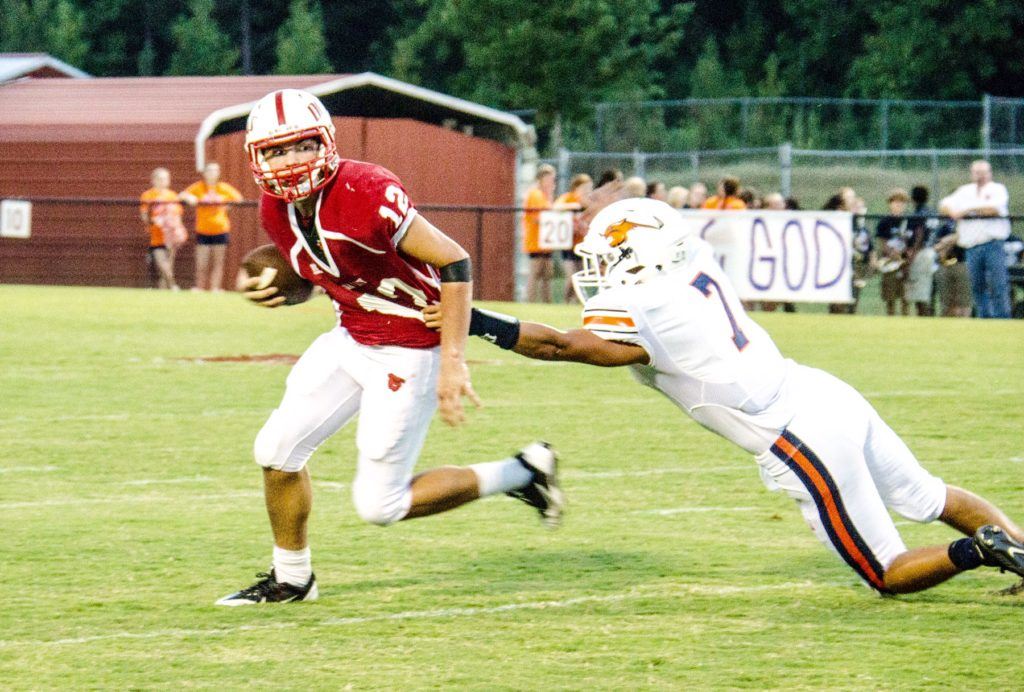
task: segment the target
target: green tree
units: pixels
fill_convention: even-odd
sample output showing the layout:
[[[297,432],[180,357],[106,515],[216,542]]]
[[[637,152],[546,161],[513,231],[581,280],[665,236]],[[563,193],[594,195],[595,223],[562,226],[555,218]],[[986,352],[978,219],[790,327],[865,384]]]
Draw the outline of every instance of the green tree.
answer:
[[[0,0],[0,52],[41,52],[50,54],[76,67],[82,68],[90,47],[84,31],[85,13],[68,0]]]
[[[391,65],[397,77],[501,108],[537,108],[539,124],[550,123],[559,115],[569,119],[589,118],[590,105],[596,101],[637,99],[660,95],[654,61],[672,51],[680,39],[688,12],[687,5],[660,17],[656,0],[622,3],[611,0],[578,0],[567,3],[525,3],[514,0],[440,0],[427,7],[410,33],[396,42]]]
[[[949,3],[942,0],[920,0],[910,4],[888,0],[877,3],[873,16],[878,29],[864,39],[865,51],[852,63],[850,91],[857,95],[878,98],[976,99],[984,90],[1005,93],[1000,87],[1006,82],[995,78],[1007,67],[1016,64],[1020,81],[1021,53],[1024,48],[1024,11],[1018,3],[1006,3],[999,0],[977,0],[971,3]]]
[[[308,0],[291,0],[288,20],[283,23],[276,34],[277,42],[276,50],[277,62],[274,71],[278,74],[319,74],[332,72],[333,68],[326,54],[326,42],[323,29],[323,19],[320,4],[315,0],[310,7]]]
[[[172,31],[175,47],[166,75],[223,75],[237,73],[237,66],[240,54],[238,49],[233,47],[231,39],[223,33],[212,15],[213,9],[213,0],[190,0],[189,5],[189,16],[180,18],[173,25]]]
[[[744,93],[745,89],[735,76],[725,68],[720,57],[718,45],[714,37],[709,37],[692,71],[690,96],[694,98],[720,98],[734,96]],[[735,108],[730,106],[703,106],[695,110],[693,124],[697,129],[697,143],[700,148],[722,148],[740,144],[740,134],[734,133],[729,124],[738,122]]]

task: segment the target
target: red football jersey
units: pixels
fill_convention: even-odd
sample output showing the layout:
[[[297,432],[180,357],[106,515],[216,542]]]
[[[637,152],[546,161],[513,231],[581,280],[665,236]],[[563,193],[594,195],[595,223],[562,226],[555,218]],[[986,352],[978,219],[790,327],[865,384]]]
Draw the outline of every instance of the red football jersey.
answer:
[[[332,181],[320,191],[312,219],[303,219],[291,203],[264,193],[260,201],[260,221],[272,241],[300,275],[323,288],[334,302],[341,323],[356,341],[368,345],[389,345],[428,349],[439,344],[439,333],[424,326],[420,312],[423,307],[440,299],[439,276],[435,268],[419,260],[404,255],[396,248],[417,213],[398,178],[382,166],[344,159]]]

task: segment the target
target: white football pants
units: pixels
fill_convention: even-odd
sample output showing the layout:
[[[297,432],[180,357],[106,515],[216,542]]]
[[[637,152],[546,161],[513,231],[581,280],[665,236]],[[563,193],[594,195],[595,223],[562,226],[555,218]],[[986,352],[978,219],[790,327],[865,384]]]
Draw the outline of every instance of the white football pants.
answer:
[[[319,445],[360,413],[357,434],[358,459],[356,476],[352,488],[354,504],[361,519],[384,526],[404,518],[411,505],[410,481],[436,406],[436,384],[440,349],[416,349],[393,346],[366,346],[357,342],[340,326],[316,338],[288,374],[284,396],[255,439],[254,450],[256,462],[263,467],[289,472],[299,472]]]
[[[794,401],[798,402],[796,415],[768,451],[756,457],[764,482],[771,489],[782,489],[797,502],[804,517],[817,537],[840,557],[870,586],[884,592],[884,572],[896,557],[907,550],[888,509],[912,521],[925,523],[935,520],[945,507],[946,485],[922,467],[907,446],[854,387],[823,371],[799,365],[793,372]]]

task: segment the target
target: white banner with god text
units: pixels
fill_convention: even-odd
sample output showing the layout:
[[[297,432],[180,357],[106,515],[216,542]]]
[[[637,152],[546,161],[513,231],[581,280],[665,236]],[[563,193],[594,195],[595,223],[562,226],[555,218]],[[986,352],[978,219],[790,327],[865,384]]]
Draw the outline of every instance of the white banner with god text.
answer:
[[[759,301],[852,303],[851,280],[852,215],[847,212],[821,211],[778,211],[768,210],[724,211],[695,210],[680,212],[713,247],[721,264],[742,300]]]

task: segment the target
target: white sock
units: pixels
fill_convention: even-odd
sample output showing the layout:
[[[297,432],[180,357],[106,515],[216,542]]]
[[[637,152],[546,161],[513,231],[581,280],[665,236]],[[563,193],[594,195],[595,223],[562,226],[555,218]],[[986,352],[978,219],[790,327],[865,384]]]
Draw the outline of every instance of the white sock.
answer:
[[[312,574],[310,547],[297,551],[286,550],[275,545],[273,549],[273,564],[276,581],[280,583],[287,583],[295,586],[304,587],[309,581]]]
[[[479,491],[481,497],[505,492],[523,487],[532,480],[533,474],[517,458],[513,457],[503,460],[473,464],[468,467],[477,475]]]

